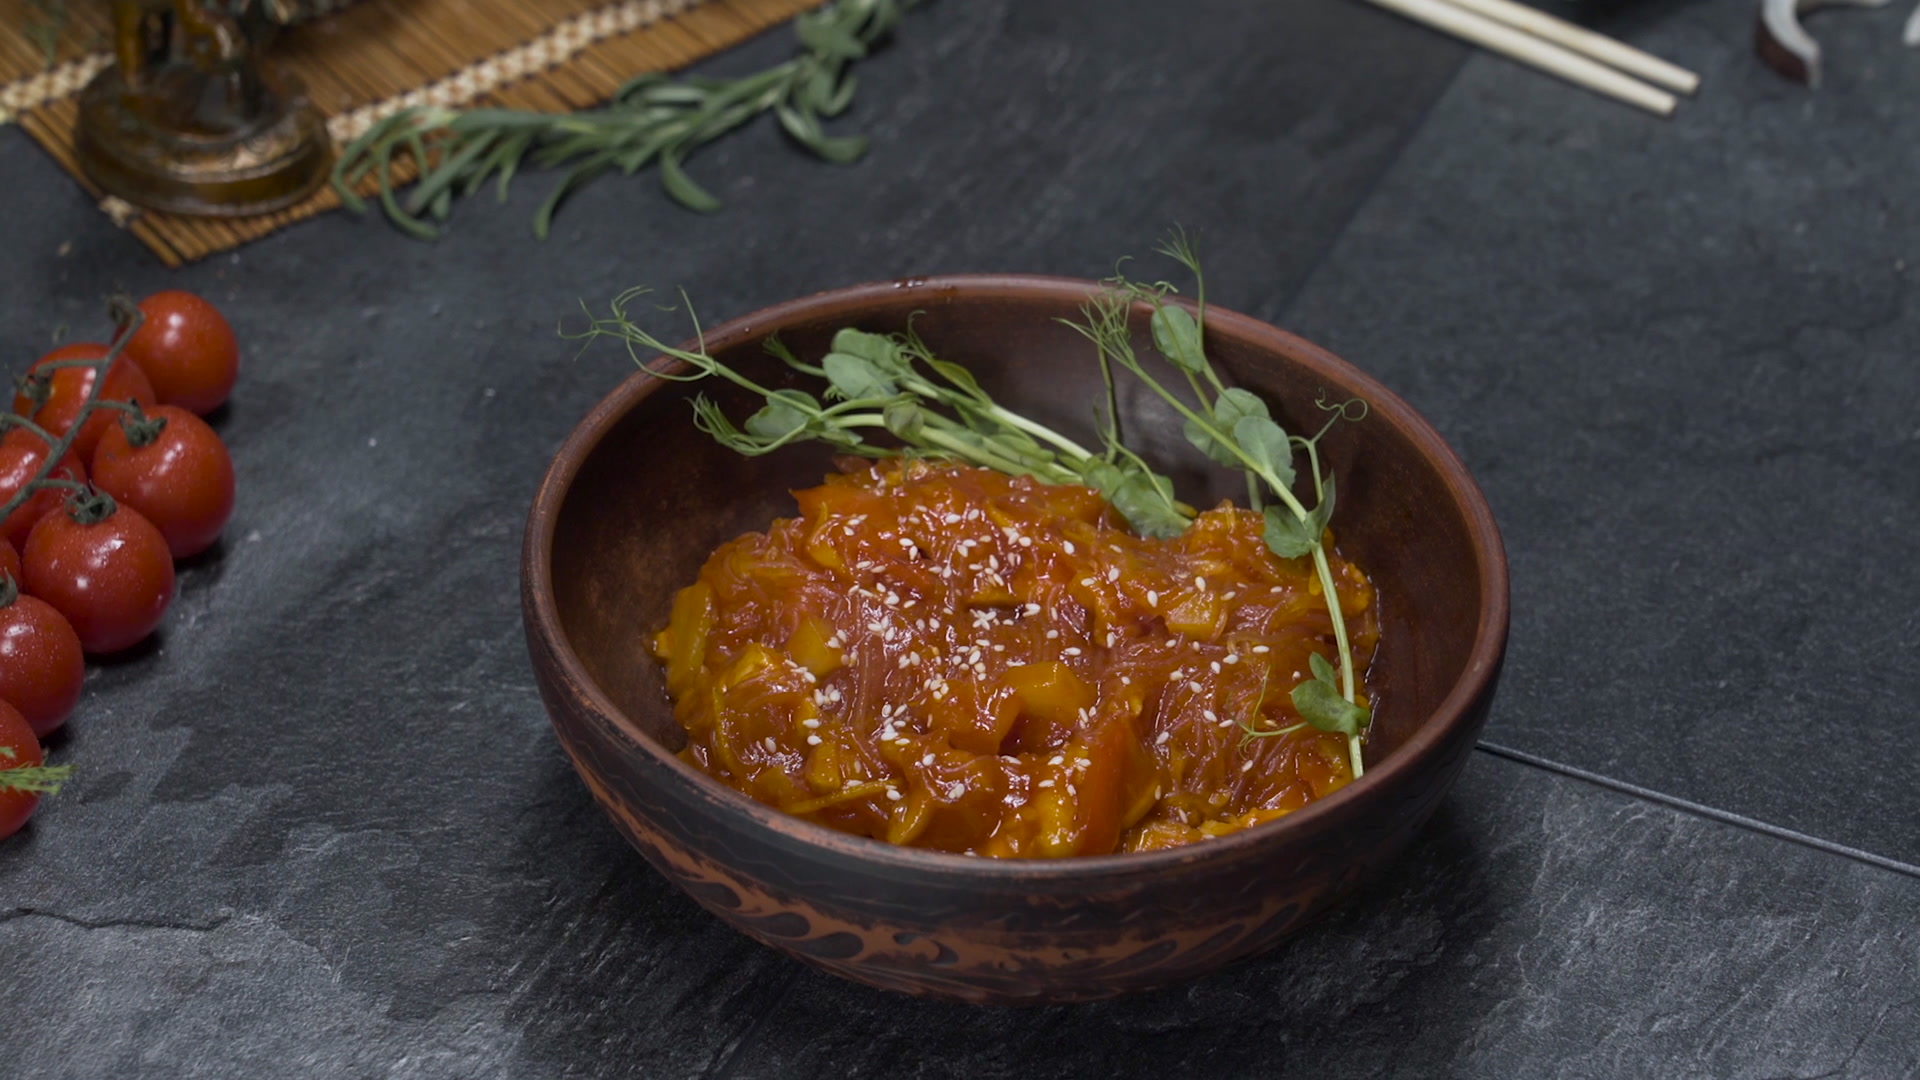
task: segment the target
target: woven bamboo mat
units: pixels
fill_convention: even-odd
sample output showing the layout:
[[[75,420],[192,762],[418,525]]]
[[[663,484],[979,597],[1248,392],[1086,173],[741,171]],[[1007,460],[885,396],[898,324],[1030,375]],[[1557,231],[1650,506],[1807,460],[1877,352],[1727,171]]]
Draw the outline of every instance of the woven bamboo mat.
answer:
[[[493,105],[558,113],[603,103],[622,82],[638,73],[679,68],[820,4],[819,0],[402,0],[364,0],[286,31],[273,44],[272,55],[302,80],[341,145],[394,111],[410,105]],[[78,171],[72,139],[79,90],[109,63],[106,0],[62,0],[70,10],[49,66],[45,45],[45,0],[0,0],[0,121],[13,119],[101,202],[101,208],[172,267],[235,247],[341,204],[330,188],[280,213],[240,219],[200,219],[143,211],[99,191]]]

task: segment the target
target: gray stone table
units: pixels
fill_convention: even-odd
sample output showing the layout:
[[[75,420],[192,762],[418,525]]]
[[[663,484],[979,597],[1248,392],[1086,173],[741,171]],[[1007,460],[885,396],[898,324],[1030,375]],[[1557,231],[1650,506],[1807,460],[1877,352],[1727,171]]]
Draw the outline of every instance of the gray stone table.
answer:
[[[1816,94],[1784,84],[1751,57],[1751,0],[1573,7],[1572,14],[1703,72],[1704,91],[1664,123],[1577,91],[1350,1],[935,0],[868,66],[850,123],[876,135],[872,156],[850,169],[811,162],[762,125],[698,156],[692,169],[729,203],[717,217],[677,210],[645,179],[599,182],[571,201],[545,244],[527,234],[543,178],[524,180],[504,208],[476,201],[434,245],[408,240],[378,221],[333,215],[181,271],[165,271],[15,130],[0,130],[0,354],[19,370],[64,326],[93,334],[111,289],[194,288],[227,307],[246,347],[244,378],[220,426],[238,461],[241,503],[221,548],[192,564],[156,644],[91,671],[81,712],[51,748],[80,778],[0,853],[0,1077],[387,1078],[1029,1076],[1891,1077],[1920,1075],[1920,55],[1896,45],[1902,10],[1827,16],[1831,82]],[[1321,341],[1379,376],[1435,421],[1484,483],[1513,560],[1514,637],[1485,745],[1415,852],[1374,889],[1277,952],[1195,984],[1092,1007],[987,1011],[897,998],[829,979],[731,933],[651,872],[605,822],[549,736],[520,640],[515,571],[523,513],[557,441],[624,372],[612,354],[575,355],[553,332],[572,304],[638,283],[686,286],[710,319],[856,279],[1011,269],[1095,276],[1178,220],[1203,235],[1217,299]],[[788,54],[779,31],[702,66],[735,72]]]

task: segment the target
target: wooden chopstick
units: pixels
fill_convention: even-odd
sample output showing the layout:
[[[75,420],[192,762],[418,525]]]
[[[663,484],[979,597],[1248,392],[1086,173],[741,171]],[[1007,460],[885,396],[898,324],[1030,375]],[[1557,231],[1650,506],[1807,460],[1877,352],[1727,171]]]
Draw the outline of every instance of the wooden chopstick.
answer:
[[[1454,5],[1528,32],[1647,81],[1685,95],[1691,95],[1698,89],[1700,78],[1696,73],[1645,52],[1512,0],[1450,0]]]
[[[1554,75],[1589,90],[1663,116],[1671,115],[1678,103],[1674,95],[1571,50],[1444,0],[1370,0],[1372,3]]]

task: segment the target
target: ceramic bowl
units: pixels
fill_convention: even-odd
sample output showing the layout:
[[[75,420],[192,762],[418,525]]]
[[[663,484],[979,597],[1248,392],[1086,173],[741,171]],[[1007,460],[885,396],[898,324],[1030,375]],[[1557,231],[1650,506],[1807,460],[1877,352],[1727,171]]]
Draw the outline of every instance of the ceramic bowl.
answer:
[[[1091,1000],[1189,979],[1268,948],[1350,894],[1402,852],[1457,778],[1483,724],[1501,664],[1508,625],[1508,580],[1501,540],[1482,493],[1435,431],[1389,390],[1325,350],[1259,321],[1214,307],[1206,320],[1209,352],[1229,382],[1261,392],[1290,431],[1318,430],[1321,400],[1366,399],[1371,414],[1323,440],[1324,460],[1339,478],[1335,539],[1375,580],[1383,634],[1370,679],[1379,702],[1363,779],[1282,819],[1209,842],[1153,853],[1031,861],[1000,860],[899,848],[800,821],[721,786],[674,756],[683,743],[647,639],[667,621],[672,598],[720,542],[796,512],[789,491],[814,485],[832,468],[826,449],[809,445],[750,460],[723,449],[693,427],[688,386],[634,372],[588,414],[558,451],[532,506],[522,561],[523,610],[533,669],[559,740],[594,796],[640,854],[703,906],[744,933],[835,974],[887,989],[988,1004]],[[818,355],[838,327],[893,332],[912,324],[938,355],[966,364],[999,400],[1067,433],[1088,434],[1102,383],[1088,343],[1055,320],[1074,315],[1095,286],[1088,281],[1020,276],[959,276],[857,286],[781,304],[708,331],[711,354],[764,380],[788,381],[760,346],[774,332],[801,355]],[[1128,443],[1175,477],[1184,498],[1198,506],[1244,494],[1243,482],[1186,447],[1171,411],[1130,380],[1119,401]],[[737,418],[758,406],[728,384],[699,385]]]

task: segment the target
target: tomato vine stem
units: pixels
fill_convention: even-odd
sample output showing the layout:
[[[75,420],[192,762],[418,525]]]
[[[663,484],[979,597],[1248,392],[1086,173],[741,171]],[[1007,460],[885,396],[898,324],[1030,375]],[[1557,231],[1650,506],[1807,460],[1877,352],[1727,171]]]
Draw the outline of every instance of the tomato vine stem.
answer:
[[[46,365],[41,371],[59,367],[92,367],[95,371],[84,400],[67,430],[57,438],[27,417],[9,417],[7,423],[31,431],[47,442],[49,450],[34,475],[0,507],[0,521],[5,521],[40,490],[50,486],[75,487],[74,482],[52,479],[51,475],[65,457],[88,419],[101,407],[122,407],[121,403],[101,400],[107,372],[124,353],[126,346],[144,322],[144,316],[136,306],[130,310],[115,307],[117,333],[106,353],[95,361],[59,361]]]

